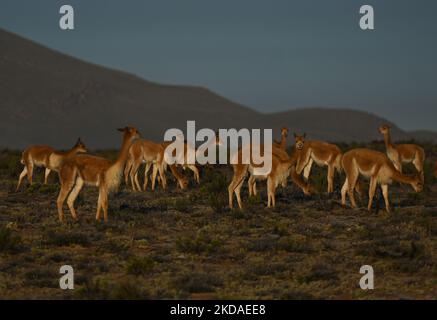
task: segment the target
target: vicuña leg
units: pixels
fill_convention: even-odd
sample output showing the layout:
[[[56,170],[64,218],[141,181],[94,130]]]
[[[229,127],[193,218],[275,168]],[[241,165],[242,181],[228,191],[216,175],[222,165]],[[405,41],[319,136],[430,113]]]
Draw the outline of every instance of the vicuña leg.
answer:
[[[248,186],[249,196],[255,196],[256,194],[256,190],[254,190],[255,182],[256,184],[256,179],[251,175],[248,180]]]
[[[73,219],[76,220],[77,220],[77,215],[74,207],[74,203],[82,188],[84,184],[84,182],[82,178],[81,177],[77,177],[76,182],[72,190],[69,195],[67,200],[67,204],[69,208]]]
[[[381,186],[384,199],[386,208],[386,210],[388,213],[391,212],[389,200],[388,189],[388,185],[386,184],[384,184]]]
[[[138,177],[137,172],[138,174],[138,170],[141,164],[141,161],[135,161],[132,166],[130,173],[130,177],[133,190],[136,191],[141,191],[141,188],[139,184]]]
[[[153,165],[152,176],[151,180],[152,182],[152,191],[156,190],[155,189],[155,184],[158,171],[158,167],[157,165]]]
[[[62,223],[63,219],[64,221],[63,205],[70,191],[73,187],[75,182],[71,181],[64,181],[66,182],[61,182],[61,187],[57,200],[57,206],[59,219]]]
[[[104,217],[104,221],[107,222],[108,199],[108,194],[104,186],[101,186],[99,189],[98,207],[97,209],[96,220],[100,220],[101,214],[100,216],[101,211],[103,211]]]
[[[147,190],[148,180],[149,180],[148,178],[148,174],[152,164],[148,162],[147,162],[145,166],[144,175],[144,179],[143,190],[145,191]],[[152,182],[152,185],[154,185],[154,182]]]
[[[355,188],[358,178],[358,172],[353,172],[349,175],[348,176],[348,193],[352,208],[356,208],[356,204],[354,192]]]
[[[156,164],[158,165],[159,175],[161,179],[162,188],[165,190],[167,185],[166,177],[163,163],[162,161],[160,164]]]
[[[346,196],[348,191],[349,185],[348,178],[346,177],[345,181],[341,190],[341,202],[344,207],[346,206]]]
[[[18,192],[19,189],[22,182],[22,181],[27,174],[27,167],[25,166],[22,171],[19,177],[18,184],[16,188],[16,192]]]
[[[328,193],[332,193],[334,190],[334,179],[335,169],[333,164],[329,164],[328,167],[327,179],[328,185]]]
[[[308,181],[311,171],[314,160],[311,158],[310,157],[308,164],[305,166],[303,175],[306,181],[307,179]]]
[[[45,172],[44,184],[47,184],[48,182],[48,178],[51,171],[51,169],[47,168],[46,167]]]
[[[234,174],[231,182],[228,187],[229,206],[232,210],[233,206],[233,199],[234,193],[236,194],[239,205],[241,209],[242,207],[241,199],[239,199],[239,192],[237,195],[237,188],[240,187],[240,190],[245,178],[245,177],[247,170],[247,165],[239,166],[234,165]]]
[[[194,175],[194,178],[197,183],[200,184],[200,179],[199,172],[196,166],[197,165],[192,164],[191,165],[187,165],[188,168],[193,171]]]
[[[131,159],[129,159],[126,164],[124,171],[125,184],[128,186],[129,184],[129,174],[132,167],[132,163],[133,163]]]
[[[374,175],[370,180],[369,193],[369,200],[368,205],[368,209],[370,212],[372,208],[373,200],[376,191],[377,185],[377,179]]]
[[[419,157],[417,154],[416,157],[413,161],[413,165],[414,165],[421,178],[422,183],[424,183],[424,177],[423,162],[424,160],[419,158]]]
[[[241,198],[241,190],[244,183],[244,176],[243,178],[239,184],[237,186],[235,190],[235,192],[237,199],[238,204],[240,209],[244,208],[243,207],[242,201]]]
[[[275,205],[275,193],[276,185],[272,178],[270,176],[267,180],[267,184],[268,202],[268,207],[274,207]]]
[[[34,183],[33,182],[33,170],[34,166],[32,162],[28,162],[27,164],[26,162],[27,171],[27,175],[29,183],[30,184]]]

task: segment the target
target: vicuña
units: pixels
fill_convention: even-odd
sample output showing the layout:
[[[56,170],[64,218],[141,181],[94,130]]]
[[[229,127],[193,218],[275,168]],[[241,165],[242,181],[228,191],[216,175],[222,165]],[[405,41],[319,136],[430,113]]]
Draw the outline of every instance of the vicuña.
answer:
[[[61,189],[58,196],[57,203],[58,213],[60,221],[64,220],[63,207],[64,202],[68,195],[67,203],[73,219],[77,219],[74,203],[84,184],[99,187],[99,194],[97,206],[96,220],[100,220],[101,211],[103,211],[105,221],[107,221],[108,201],[108,193],[117,190],[120,184],[128,155],[129,148],[133,141],[140,136],[138,130],[133,127],[126,127],[118,130],[123,132],[123,142],[117,158],[114,163],[104,158],[90,155],[76,155],[65,160],[60,169],[59,174],[61,185]]]
[[[301,136],[294,133],[295,137],[298,154],[297,174],[303,173],[305,180],[309,180],[310,173],[314,162],[320,166],[327,166],[328,169],[327,174],[328,193],[332,193],[334,190],[334,179],[335,171],[341,172],[341,161],[342,153],[339,147],[333,144],[321,141],[309,140],[305,140],[306,135]]]
[[[399,172],[385,154],[380,152],[368,149],[353,149],[342,156],[342,166],[346,174],[346,178],[341,191],[342,199],[342,205],[346,206],[346,194],[350,195],[349,196],[352,208],[356,208],[356,204],[354,196],[354,190],[360,174],[370,179],[369,194],[368,210],[371,210],[374,196],[377,185],[380,184],[381,186],[387,212],[390,212],[390,207],[388,191],[388,186],[394,181],[411,185],[416,192],[421,192],[423,188],[422,180],[420,176],[408,176]]]
[[[260,165],[254,163],[246,164],[242,161],[242,150],[240,149],[237,155],[238,159],[236,164],[233,164],[233,170],[234,172],[232,180],[228,187],[229,207],[233,209],[233,196],[235,192],[239,208],[242,210],[243,206],[240,193],[248,172],[250,173],[249,184],[249,195],[256,195],[256,180],[267,180],[268,207],[274,207],[276,203],[275,198],[276,189],[280,184],[285,186],[285,182],[290,175],[292,180],[302,189],[304,193],[308,195],[311,193],[312,189],[310,185],[304,182],[296,172],[295,166],[297,161],[297,158],[294,152],[289,156],[285,151],[280,148],[273,146],[271,152],[271,169],[269,173],[265,174],[264,170],[260,171],[259,170]],[[262,144],[259,149],[263,149]]]
[[[388,158],[392,161],[398,171],[403,172],[402,167],[402,163],[413,163],[413,164],[420,175],[422,179],[422,184],[424,181],[424,173],[423,169],[425,158],[425,152],[423,148],[417,145],[413,144],[394,144],[391,140],[391,127],[387,124],[379,127],[379,131],[384,137],[386,151]]]
[[[48,178],[51,171],[59,172],[60,167],[65,159],[79,153],[86,153],[87,150],[83,142],[79,138],[74,146],[69,150],[65,152],[55,150],[54,148],[44,145],[32,146],[23,151],[21,161],[24,167],[19,177],[18,184],[15,191],[18,191],[22,182],[23,178],[27,175],[29,183],[33,184],[33,171],[34,167],[44,167],[45,169],[44,184],[47,184]]]

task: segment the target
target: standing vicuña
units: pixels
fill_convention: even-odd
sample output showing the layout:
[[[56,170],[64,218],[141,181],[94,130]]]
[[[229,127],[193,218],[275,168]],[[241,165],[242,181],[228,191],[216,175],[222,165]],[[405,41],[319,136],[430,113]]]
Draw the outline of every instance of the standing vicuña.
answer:
[[[131,179],[131,184],[134,191],[141,191],[138,178],[138,167],[134,173],[134,163],[141,164],[141,162],[146,162],[144,174],[144,182],[143,189],[146,190],[148,183],[148,173],[153,163],[153,172],[159,172],[159,162],[162,161],[163,174],[165,174],[167,167],[164,157],[164,153],[165,147],[171,142],[165,142],[160,144],[160,148],[156,143],[151,142],[150,146],[154,146],[153,150],[149,148],[149,154],[145,157],[143,157],[143,150],[141,145],[143,140],[139,140],[130,146],[129,154],[124,173],[126,185],[128,185]],[[177,170],[176,165],[169,165],[170,169],[177,182],[179,187],[183,190],[188,186],[188,179],[185,177]],[[155,187],[155,179],[152,179],[152,191]],[[156,160],[146,161],[143,159],[154,159]],[[162,179],[159,180],[162,186]]]
[[[386,148],[386,152],[388,157],[393,163],[397,170],[399,170],[402,174],[402,163],[413,163],[416,169],[419,173],[422,179],[422,182],[424,182],[424,173],[423,169],[425,158],[425,153],[423,148],[417,145],[413,144],[393,144],[391,140],[391,129],[389,125],[383,125],[379,127],[379,131],[384,137],[385,144]]]
[[[245,179],[248,172],[250,172],[249,185],[249,191],[250,195],[256,195],[256,180],[263,180],[267,179],[268,207],[275,206],[275,194],[277,186],[280,184],[284,185],[284,181],[290,176],[295,183],[302,189],[305,194],[310,194],[312,189],[309,185],[302,181],[299,175],[297,175],[295,168],[297,158],[294,156],[294,152],[290,157],[284,150],[273,146],[272,151],[272,164],[270,173],[266,175],[260,175],[256,173],[258,167],[252,163],[248,164],[242,164],[242,149],[240,149],[237,155],[239,163],[233,165],[234,174],[231,182],[228,187],[229,207],[233,209],[233,194],[235,193],[240,210],[243,207],[240,194]],[[262,144],[259,148],[263,149]]]
[[[275,140],[274,142],[274,146],[284,150],[286,150],[286,145],[288,133],[288,128],[284,127],[282,127],[281,130],[281,140],[279,142]]]
[[[164,147],[160,144],[148,140],[142,139],[133,143],[129,149],[128,154],[128,160],[125,170],[125,179],[128,181],[127,175],[129,175],[131,181],[132,187],[134,191],[141,191],[141,187],[138,178],[138,170],[143,162],[146,164],[144,174],[144,182],[143,189],[146,190],[148,183],[148,171],[153,165],[152,182],[152,190],[155,190],[155,178],[158,172],[160,176],[162,185],[165,190],[166,186],[166,180],[164,170]]]
[[[339,147],[333,144],[320,141],[305,141],[305,134],[301,136],[294,134],[296,140],[296,144],[299,156],[297,168],[298,175],[303,171],[304,180],[308,180],[314,162],[320,166],[328,166],[327,179],[328,185],[327,192],[331,194],[334,190],[334,179],[335,171],[341,172],[341,161],[342,153]]]
[[[132,127],[126,127],[118,130],[123,132],[123,140],[120,152],[115,162],[112,162],[104,158],[88,155],[77,155],[67,159],[62,165],[59,174],[61,185],[61,189],[57,200],[57,204],[59,219],[62,221],[64,217],[63,212],[63,203],[68,195],[67,203],[73,219],[78,219],[74,207],[74,202],[85,183],[89,185],[97,186],[99,189],[99,194],[97,207],[96,220],[100,219],[101,209],[104,213],[104,220],[107,221],[108,199],[108,193],[117,190],[120,184],[128,153],[129,148],[134,139],[139,138],[139,133],[137,129]]]
[[[356,205],[353,191],[355,187],[360,174],[366,177],[370,178],[369,195],[368,210],[371,210],[374,195],[376,190],[377,184],[381,185],[387,212],[390,212],[390,207],[388,193],[388,185],[395,181],[411,185],[416,192],[420,192],[423,188],[423,184],[420,176],[408,176],[399,172],[385,154],[375,151],[367,149],[354,149],[344,154],[342,158],[342,165],[347,177],[341,190],[342,198],[342,204],[346,206],[346,193],[348,194],[351,202],[351,206],[355,209]]]
[[[18,191],[24,177],[27,175],[29,183],[32,184],[33,180],[33,171],[34,167],[45,167],[45,173],[44,184],[47,184],[49,174],[52,170],[58,172],[62,163],[65,159],[78,153],[84,153],[88,151],[80,138],[79,138],[74,146],[69,150],[65,152],[55,150],[55,149],[49,146],[42,145],[38,146],[32,146],[23,151],[21,161],[24,167],[19,177],[18,184],[15,191]]]

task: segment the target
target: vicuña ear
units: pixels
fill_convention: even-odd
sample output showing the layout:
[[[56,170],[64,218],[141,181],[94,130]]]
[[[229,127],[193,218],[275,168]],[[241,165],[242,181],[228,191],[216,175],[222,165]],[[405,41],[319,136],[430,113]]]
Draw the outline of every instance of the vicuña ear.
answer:
[[[306,133],[305,134],[304,132],[303,137],[306,138]]]
[[[77,145],[78,144],[82,142],[80,136],[77,141]]]
[[[294,132],[293,134],[295,138],[297,138],[297,134]]]
[[[123,132],[127,129],[125,128],[118,128],[117,130],[121,132]]]

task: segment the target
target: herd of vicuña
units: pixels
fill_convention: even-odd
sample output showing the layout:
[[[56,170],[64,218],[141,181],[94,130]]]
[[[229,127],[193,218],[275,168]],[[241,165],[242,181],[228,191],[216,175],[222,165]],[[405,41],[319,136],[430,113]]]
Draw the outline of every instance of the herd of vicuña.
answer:
[[[410,185],[417,192],[421,192],[424,185],[424,169],[425,153],[423,148],[414,144],[394,144],[391,139],[390,125],[383,125],[378,128],[385,141],[386,153],[360,148],[343,153],[337,145],[320,141],[306,140],[306,135],[294,135],[294,146],[289,154],[286,149],[288,128],[281,128],[281,141],[274,141],[272,148],[272,163],[270,172],[266,174],[256,169],[260,166],[251,161],[247,163],[239,160],[232,164],[233,176],[228,188],[229,207],[233,208],[234,194],[240,209],[242,209],[241,189],[247,176],[249,196],[257,195],[256,184],[258,180],[267,180],[267,207],[273,207],[276,203],[275,195],[278,186],[285,187],[289,178],[307,195],[313,194],[314,189],[309,182],[312,166],[315,165],[327,167],[327,194],[333,193],[335,174],[344,172],[345,178],[341,191],[341,204],[346,207],[346,199],[348,195],[351,207],[356,208],[355,192],[361,193],[359,178],[364,177],[370,179],[368,209],[371,210],[374,196],[378,185],[381,187],[387,212],[390,212],[388,186],[394,181]],[[45,167],[45,184],[51,171],[55,171],[59,174],[60,189],[57,201],[57,208],[60,221],[64,220],[63,206],[66,201],[73,219],[77,219],[74,203],[85,184],[99,188],[99,194],[97,202],[96,219],[108,220],[108,194],[118,189],[124,175],[126,185],[131,184],[133,191],[147,190],[150,169],[152,169],[151,187],[154,191],[156,179],[164,190],[167,186],[166,172],[169,167],[181,190],[187,189],[188,179],[180,173],[176,164],[167,164],[163,153],[170,142],[157,143],[140,138],[140,132],[132,126],[119,129],[123,134],[122,145],[115,161],[87,154],[87,149],[80,138],[72,148],[65,152],[58,151],[51,147],[43,145],[28,147],[22,154],[21,163],[25,166],[18,179],[17,192],[25,176],[32,185],[34,167]],[[197,165],[182,162],[181,166],[189,169],[193,172],[196,183],[200,183],[199,170]],[[413,175],[407,175],[402,172],[403,163],[412,163],[418,172]],[[145,163],[144,180],[143,187],[139,183],[138,170]],[[241,160],[241,147],[237,155]],[[185,143],[185,149],[192,147]],[[437,163],[434,171],[437,176]]]

